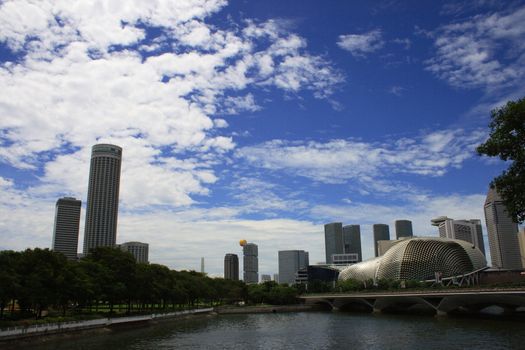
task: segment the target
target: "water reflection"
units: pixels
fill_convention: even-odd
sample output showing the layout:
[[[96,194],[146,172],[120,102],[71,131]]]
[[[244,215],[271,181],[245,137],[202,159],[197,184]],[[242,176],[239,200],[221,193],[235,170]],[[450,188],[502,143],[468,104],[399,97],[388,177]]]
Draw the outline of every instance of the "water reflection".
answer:
[[[424,316],[357,314],[343,313],[317,312],[305,313],[243,315],[213,316],[161,322],[150,326],[110,330],[42,342],[16,345],[16,349],[109,349],[114,350],[133,349],[137,350],[154,349],[346,349],[401,349],[405,350],[426,348],[431,349],[516,349],[525,348],[525,334],[522,330],[523,322],[498,320],[437,318]]]

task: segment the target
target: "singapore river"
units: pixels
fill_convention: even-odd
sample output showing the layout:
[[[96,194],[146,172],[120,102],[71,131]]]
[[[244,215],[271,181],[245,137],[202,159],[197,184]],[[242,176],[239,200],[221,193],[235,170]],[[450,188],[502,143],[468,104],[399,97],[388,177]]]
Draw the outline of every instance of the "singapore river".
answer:
[[[17,345],[16,349],[108,349],[112,350],[129,349],[141,350],[146,349],[338,349],[464,349],[525,349],[525,331],[523,322],[491,319],[471,319],[437,318],[431,316],[383,315],[327,312],[238,315],[213,316],[179,320],[165,321],[157,324],[123,329],[109,330],[86,334],[48,339],[44,342],[32,342],[23,346]]]

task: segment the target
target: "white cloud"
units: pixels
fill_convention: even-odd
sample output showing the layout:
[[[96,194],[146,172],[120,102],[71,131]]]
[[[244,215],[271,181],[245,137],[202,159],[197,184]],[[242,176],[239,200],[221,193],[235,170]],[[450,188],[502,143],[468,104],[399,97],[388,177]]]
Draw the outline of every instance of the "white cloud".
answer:
[[[411,40],[407,38],[396,38],[391,41],[397,44],[401,45],[405,48],[403,49],[409,50],[412,44]]]
[[[264,168],[275,170],[283,170],[326,183],[343,183],[349,179],[353,179],[372,183],[389,173],[404,173],[435,176],[441,176],[452,168],[459,168],[465,160],[472,156],[475,146],[484,139],[485,134],[479,130],[468,133],[460,129],[454,130],[449,129],[425,134],[415,139],[403,138],[387,144],[369,143],[361,141],[336,139],[324,143],[318,142],[292,142],[281,140],[269,141],[259,145],[243,147],[237,150],[237,157],[247,160],[250,164]]]
[[[350,52],[353,56],[358,57],[363,57],[382,48],[384,44],[384,41],[382,37],[382,33],[380,29],[375,29],[363,34],[352,34],[340,35],[337,43],[339,47],[345,50]]]
[[[256,112],[262,108],[256,104],[253,94],[250,93],[244,96],[232,97],[226,97],[224,103],[224,114],[237,114],[241,113],[245,111],[252,112]]]
[[[247,21],[241,29],[236,27],[218,28],[205,22],[207,16],[222,9],[227,3],[221,0],[189,0],[185,1],[139,1],[126,5],[116,2],[95,3],[88,1],[69,2],[65,1],[5,1],[0,6],[0,39],[20,57],[16,62],[7,62],[0,66],[0,160],[15,167],[44,172],[40,185],[32,190],[51,196],[58,191],[81,194],[86,192],[90,146],[98,142],[112,142],[124,147],[122,198],[124,206],[153,205],[185,206],[193,203],[192,196],[209,194],[207,186],[217,180],[213,167],[236,145],[231,136],[218,134],[229,125],[223,118],[212,119],[211,115],[220,111],[228,113],[255,112],[261,108],[252,94],[242,92],[249,87],[271,87],[294,93],[308,89],[318,98],[326,98],[343,78],[324,59],[307,53],[304,39],[288,31],[281,22],[272,20],[262,23]],[[146,38],[146,26],[155,26],[161,33],[157,38]],[[185,164],[182,168],[171,168],[173,164]]]
[[[236,202],[239,202],[239,213],[255,213],[267,217],[273,217],[287,213],[297,214],[309,206],[307,201],[297,198],[297,193],[281,185],[262,180],[258,178],[245,176],[237,179],[233,181],[230,189]]]
[[[395,85],[396,86],[392,86],[387,90],[388,92],[389,93],[399,97],[400,96],[402,96],[404,91],[407,89],[403,87]]]
[[[463,88],[481,88],[491,92],[507,88],[523,87],[523,80],[525,76],[525,46],[523,39],[525,32],[525,6],[504,12],[473,16],[467,20],[442,26],[434,34],[435,56],[426,62],[428,70],[454,87]]]

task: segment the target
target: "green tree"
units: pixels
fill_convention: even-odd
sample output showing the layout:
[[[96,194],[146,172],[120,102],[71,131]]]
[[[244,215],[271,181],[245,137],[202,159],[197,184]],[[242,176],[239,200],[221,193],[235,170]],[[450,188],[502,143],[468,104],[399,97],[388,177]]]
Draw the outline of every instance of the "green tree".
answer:
[[[480,155],[497,156],[502,160],[510,162],[509,168],[491,182],[491,187],[496,187],[504,202],[510,215],[517,218],[518,222],[525,222],[525,97],[517,101],[510,101],[503,107],[496,109],[491,112],[491,121],[489,125],[491,129],[490,136],[486,142],[477,147],[477,151]]]
[[[14,307],[14,302],[20,290],[20,275],[17,273],[16,268],[20,259],[21,254],[13,251],[1,251],[0,254],[0,320],[3,316],[4,310],[11,301]]]
[[[95,277],[105,301],[109,302],[110,312],[112,314],[114,305],[129,301],[132,297],[134,293],[133,288],[135,284],[136,268],[136,263],[134,257],[129,253],[116,248],[104,247],[97,247],[91,251],[86,259],[99,264],[104,268],[97,270],[100,274]]]
[[[50,251],[49,249],[43,249],[35,248],[34,250],[28,249],[22,253],[19,265],[17,267],[18,273],[21,277],[21,288],[18,299],[20,307],[24,309],[31,308],[35,314],[37,319],[41,317],[43,310],[52,305],[59,303],[59,276],[63,275],[65,267],[67,263],[66,257],[62,254]]]

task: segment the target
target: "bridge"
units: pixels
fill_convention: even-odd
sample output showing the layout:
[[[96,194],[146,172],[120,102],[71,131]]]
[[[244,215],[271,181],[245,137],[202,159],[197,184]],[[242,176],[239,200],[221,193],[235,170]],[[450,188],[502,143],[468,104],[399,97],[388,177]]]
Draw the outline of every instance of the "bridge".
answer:
[[[460,311],[471,313],[476,313],[490,306],[497,306],[502,308],[506,314],[525,310],[525,289],[515,290],[501,290],[461,290],[429,291],[377,292],[338,294],[327,294],[305,295],[301,296],[306,305],[322,305],[333,310],[356,310],[372,312],[404,311],[419,310],[433,311],[437,316],[444,316],[451,312]]]

